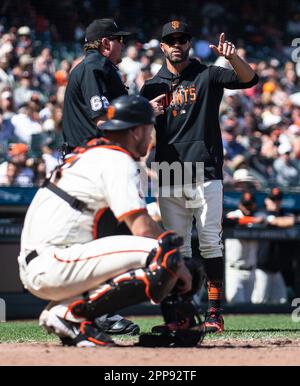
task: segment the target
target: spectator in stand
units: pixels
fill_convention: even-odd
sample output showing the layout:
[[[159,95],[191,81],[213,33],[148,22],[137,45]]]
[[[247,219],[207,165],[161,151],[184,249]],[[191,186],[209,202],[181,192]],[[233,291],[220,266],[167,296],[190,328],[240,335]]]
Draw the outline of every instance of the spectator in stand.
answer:
[[[20,143],[10,145],[8,153],[8,160],[4,162],[0,165],[0,185],[5,186],[12,186],[29,187],[33,186],[34,174],[31,168],[27,166],[26,161],[27,163],[28,147],[26,144]]]
[[[235,127],[231,125],[225,125],[227,126],[223,126],[222,134],[223,138],[223,145],[227,155],[228,159],[231,160],[236,156],[238,155],[242,155],[245,153],[245,149],[241,144],[237,142],[235,132]]]
[[[10,120],[15,114],[15,110],[13,97],[13,93],[9,89],[3,91],[0,96],[0,109],[2,110],[3,118],[3,119],[8,120]]]
[[[252,297],[252,302],[256,304],[267,303],[279,304],[287,302],[287,289],[281,272],[282,264],[284,264],[285,257],[288,250],[288,243],[275,240],[265,240],[259,242],[257,267],[255,275],[256,277],[254,291]],[[265,223],[272,227],[283,228],[293,227],[295,223],[295,216],[283,210],[281,206],[282,205],[283,193],[276,187],[272,189],[270,194],[265,201],[265,212],[259,214],[264,217]]]
[[[7,161],[5,171],[0,169],[0,186],[7,187],[11,187],[15,185],[15,182],[18,176],[18,169],[17,165],[10,161]],[[1,169],[1,164],[0,167]]]
[[[47,175],[46,170],[46,165],[45,161],[41,158],[36,158],[33,163],[32,168],[34,175],[34,185],[38,187],[41,187],[44,182]]]
[[[53,93],[55,84],[54,82],[55,74],[55,65],[50,51],[48,48],[44,48],[41,53],[36,59],[34,63],[33,69],[33,73],[38,83],[38,88],[41,90],[43,94],[48,95]]]
[[[17,33],[17,37],[16,50],[15,50],[17,57],[21,57],[24,53],[25,54],[31,55],[33,50],[32,44],[31,33],[31,29],[27,26],[23,26],[18,29]]]
[[[140,71],[138,75],[137,76],[136,81],[135,81],[138,92],[140,92],[140,91],[146,80],[148,80],[153,77],[152,76],[151,67],[149,66],[143,66]]]
[[[33,134],[42,133],[42,128],[39,122],[39,117],[38,112],[35,105],[30,101],[26,106],[20,109],[18,113],[12,119],[12,123],[15,127],[15,133],[19,139],[23,142],[27,144],[31,144],[31,137]]]
[[[278,150],[279,158],[274,161],[274,169],[276,172],[276,178],[277,182],[280,186],[289,188],[290,187],[295,187],[299,186],[299,179],[300,175],[299,170],[299,166],[295,160],[291,156],[292,150],[292,146],[287,142],[280,144]]]
[[[142,67],[141,63],[138,59],[139,55],[139,51],[138,50],[134,45],[130,45],[126,50],[126,55],[122,60],[122,61],[119,66],[119,67],[122,72],[122,73],[126,75],[127,83],[128,88],[129,86],[129,93],[132,94],[136,94],[137,92],[136,79]]]
[[[55,76],[55,81],[57,86],[67,86],[69,75],[70,70],[71,68],[70,63],[66,60],[62,60],[59,68],[55,73],[54,78]]]
[[[0,144],[4,144],[5,143],[7,144],[16,140],[15,131],[14,125],[12,124],[10,119],[5,119],[3,112],[2,113],[0,108]]]
[[[11,88],[13,85],[13,83],[11,78],[8,73],[9,64],[7,59],[3,56],[0,56],[0,91],[1,93],[4,89]]]
[[[15,89],[14,94],[14,100],[16,104],[17,109],[18,108],[23,106],[30,101],[33,95],[38,95],[39,98],[43,100],[43,98],[42,93],[34,88],[32,75],[28,72],[25,72],[21,74],[21,76],[18,85]]]

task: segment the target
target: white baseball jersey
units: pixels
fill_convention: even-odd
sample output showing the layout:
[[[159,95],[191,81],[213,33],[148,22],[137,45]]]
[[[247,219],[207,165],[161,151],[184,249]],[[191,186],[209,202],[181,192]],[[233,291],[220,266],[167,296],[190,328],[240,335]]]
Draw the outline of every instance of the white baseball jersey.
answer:
[[[80,243],[86,243],[94,239],[93,230],[98,213],[103,209],[109,207],[118,220],[122,220],[129,214],[146,210],[146,204],[139,191],[140,181],[136,163],[129,155],[124,152],[101,147],[97,147],[78,155],[74,158],[70,158],[69,162],[62,168],[62,178],[58,181],[57,186],[65,191],[70,195],[86,203],[90,211],[79,211],[74,209],[60,197],[46,188],[40,189],[31,204],[26,216],[21,241],[21,252],[36,250],[41,251],[48,246],[65,247]]]
[[[139,191],[140,179],[136,163],[126,151],[109,145],[90,149],[83,153],[72,156],[63,167],[61,179],[57,182],[57,186],[72,196],[84,202],[90,210],[79,211],[74,209],[65,201],[47,188],[40,189],[31,204],[26,216],[21,241],[21,250],[19,258],[20,272],[21,279],[25,287],[33,294],[41,298],[58,302],[58,306],[63,317],[70,320],[74,319],[68,311],[68,305],[75,299],[81,298],[82,294],[87,292],[94,294],[100,291],[106,281],[129,270],[134,269],[144,268],[150,251],[158,246],[158,240],[148,238],[131,236],[115,236],[96,239],[95,227],[100,214],[106,208],[110,208],[117,219],[122,220],[130,214],[146,211],[146,204]],[[26,257],[32,251],[36,251],[38,256],[27,264]]]

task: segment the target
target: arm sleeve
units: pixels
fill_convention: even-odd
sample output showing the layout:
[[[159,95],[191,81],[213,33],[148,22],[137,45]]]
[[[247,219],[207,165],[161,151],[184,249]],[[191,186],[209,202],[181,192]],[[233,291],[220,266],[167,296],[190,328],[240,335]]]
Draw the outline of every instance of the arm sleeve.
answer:
[[[82,80],[81,81],[82,92],[85,104],[87,107],[89,116],[91,119],[95,119],[106,113],[106,111],[109,105],[109,101],[107,99],[104,95],[106,91],[106,86],[101,73],[102,72],[91,66],[89,67],[87,66],[84,71]]]
[[[259,80],[259,79],[256,73],[254,77],[250,82],[245,83],[241,82],[238,77],[234,70],[225,69],[225,68],[217,66],[211,66],[209,67],[210,71],[210,81],[216,85],[217,85],[224,88],[231,89],[245,89],[250,88],[257,84]]]
[[[128,155],[122,155],[122,157],[114,160],[114,168],[107,168],[103,173],[103,185],[105,190],[105,194],[108,205],[113,212],[115,216],[119,221],[123,221],[126,216],[134,213],[147,212],[145,200],[142,198],[140,178],[139,172],[134,161],[130,159]]]

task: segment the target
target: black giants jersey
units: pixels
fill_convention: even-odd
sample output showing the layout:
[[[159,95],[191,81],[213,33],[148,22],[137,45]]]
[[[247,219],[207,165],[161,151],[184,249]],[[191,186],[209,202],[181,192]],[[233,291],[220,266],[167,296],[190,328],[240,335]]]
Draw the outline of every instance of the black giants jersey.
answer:
[[[223,179],[223,147],[219,121],[219,110],[224,88],[233,89],[243,89],[253,87],[258,81],[257,75],[248,83],[241,83],[234,71],[215,66],[207,66],[192,58],[187,68],[177,77],[168,70],[165,63],[154,79],[146,81],[140,94],[150,100],[162,94],[167,94],[163,102],[165,109],[165,114],[157,117],[156,126],[157,143],[156,154],[156,162],[165,162],[172,163],[177,161],[182,162],[203,162],[205,167],[204,174],[206,180]]]
[[[64,101],[63,122],[63,131],[64,139],[72,149],[73,148],[80,145],[84,140],[97,137],[98,131],[95,120],[105,113],[110,102],[119,96],[127,94],[127,90],[122,82],[117,70],[113,63],[103,56],[96,50],[89,50],[83,60],[72,70],[66,92]]]

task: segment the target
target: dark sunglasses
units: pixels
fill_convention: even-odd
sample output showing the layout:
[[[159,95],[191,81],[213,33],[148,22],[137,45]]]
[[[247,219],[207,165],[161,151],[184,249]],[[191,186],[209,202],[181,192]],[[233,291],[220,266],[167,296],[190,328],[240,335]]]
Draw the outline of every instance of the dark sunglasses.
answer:
[[[112,41],[116,40],[121,44],[125,43],[124,42],[124,36],[120,35],[121,36],[115,36],[107,38]]]
[[[183,36],[177,37],[170,36],[166,37],[162,40],[162,42],[170,46],[175,45],[177,42],[182,45],[186,44],[191,39],[188,36],[184,35]]]

